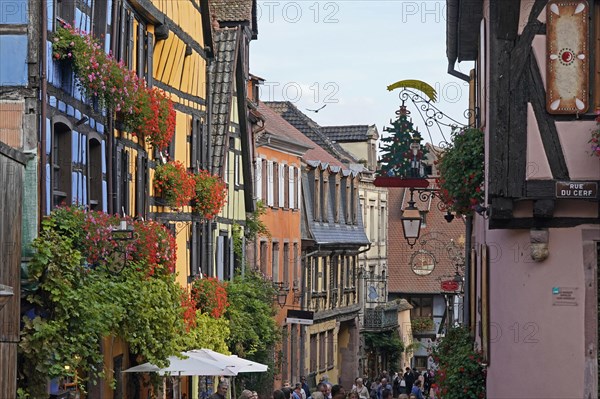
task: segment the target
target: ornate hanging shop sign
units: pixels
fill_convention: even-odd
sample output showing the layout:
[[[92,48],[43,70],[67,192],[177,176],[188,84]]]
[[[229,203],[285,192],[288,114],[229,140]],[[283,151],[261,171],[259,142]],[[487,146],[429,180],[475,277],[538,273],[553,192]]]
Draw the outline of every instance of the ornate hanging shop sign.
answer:
[[[589,106],[588,94],[589,86],[589,55],[588,32],[589,3],[584,0],[551,0],[546,7],[547,12],[547,111],[552,114],[576,114],[586,112]]]

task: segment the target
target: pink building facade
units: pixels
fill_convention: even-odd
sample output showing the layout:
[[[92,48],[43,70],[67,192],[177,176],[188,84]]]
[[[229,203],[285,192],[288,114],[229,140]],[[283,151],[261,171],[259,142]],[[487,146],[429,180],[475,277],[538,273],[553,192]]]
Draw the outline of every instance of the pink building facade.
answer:
[[[472,252],[470,326],[488,364],[487,398],[598,398],[598,275],[600,251],[600,225],[599,204],[600,158],[591,154],[590,133],[599,127],[595,119],[600,108],[600,0],[549,1],[448,0],[448,56],[450,73],[471,82],[471,104],[478,112],[478,124],[486,134],[486,209],[475,218]],[[459,61],[476,61],[471,77],[455,72]]]

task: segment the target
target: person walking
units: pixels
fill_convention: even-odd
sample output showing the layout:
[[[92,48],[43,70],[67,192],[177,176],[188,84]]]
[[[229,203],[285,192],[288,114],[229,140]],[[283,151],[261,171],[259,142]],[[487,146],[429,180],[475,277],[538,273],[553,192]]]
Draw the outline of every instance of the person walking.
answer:
[[[404,377],[406,388],[406,393],[409,394],[412,392],[412,389],[415,379],[410,368],[406,366],[406,373],[405,371]]]
[[[356,386],[352,391],[357,393],[359,397],[359,399],[369,399],[369,391],[366,386],[363,385],[363,379],[359,377],[360,378],[357,378],[355,382]]]
[[[421,384],[422,384],[420,380],[416,380],[413,385],[411,393],[411,395],[415,395],[417,399],[424,399],[423,394],[421,388]]]

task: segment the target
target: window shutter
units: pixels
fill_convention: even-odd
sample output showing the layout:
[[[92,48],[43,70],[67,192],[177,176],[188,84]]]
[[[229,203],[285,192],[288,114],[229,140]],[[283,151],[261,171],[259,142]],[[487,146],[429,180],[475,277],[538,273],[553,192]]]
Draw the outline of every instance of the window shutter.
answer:
[[[285,165],[280,163],[278,166],[279,166],[278,180],[279,180],[278,185],[279,188],[278,193],[278,203],[280,208],[283,208],[285,205],[285,198],[284,196],[285,192],[284,188],[285,180],[284,182],[285,174]]]
[[[153,87],[153,62],[154,40],[154,35],[151,33],[147,33],[147,54],[146,75],[146,79],[148,87]]]
[[[122,192],[122,186],[121,184],[123,172],[122,169],[122,147],[117,145],[116,154],[116,180],[115,189],[116,187],[115,197],[116,201],[115,206],[115,213],[120,215],[121,213],[122,202],[121,201],[122,195],[121,190]]]
[[[138,22],[137,31],[137,38],[136,67],[136,71],[139,78],[142,79],[144,78],[145,62],[146,61],[144,56],[145,50],[145,43],[146,39],[144,31],[144,26]]]
[[[121,7],[121,14],[119,20],[119,50],[118,54],[119,60],[124,60],[126,55],[125,51],[126,47],[127,17],[127,12],[125,7]]]
[[[271,161],[267,161],[267,175],[268,173],[267,180],[267,205],[269,206],[273,206],[274,204],[274,198],[273,200],[274,192],[273,188],[274,190],[273,167],[273,162]]]
[[[302,170],[301,167],[298,167],[297,172],[297,209],[300,209],[301,207],[301,187],[302,173],[301,175]]]
[[[199,149],[197,143],[197,139],[198,131],[197,126],[198,126],[196,117],[192,117],[191,124],[191,136],[189,140],[190,146],[190,154],[191,166],[195,172],[197,166],[199,162],[198,151]]]
[[[128,69],[132,70],[133,64],[133,60],[134,38],[134,17],[132,13],[128,13],[128,18],[127,23],[128,27],[127,32],[127,42],[128,40],[127,49],[127,65]]]
[[[256,181],[255,186],[255,190],[257,199],[262,199],[262,158],[257,158],[256,161],[256,166],[255,179]]]
[[[295,180],[294,182],[295,173],[295,169],[294,165],[289,167],[288,180],[288,184],[289,208],[294,210],[295,206],[294,186]]]

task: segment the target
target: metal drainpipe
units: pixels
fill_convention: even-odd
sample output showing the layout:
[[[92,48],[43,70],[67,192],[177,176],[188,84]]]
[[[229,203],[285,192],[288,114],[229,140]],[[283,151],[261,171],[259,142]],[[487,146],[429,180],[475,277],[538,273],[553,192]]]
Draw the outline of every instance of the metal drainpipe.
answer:
[[[471,261],[470,254],[472,243],[473,219],[473,215],[468,215],[465,222],[466,226],[465,249],[465,269],[463,285],[463,326],[469,327],[470,323],[470,294],[469,290],[470,272]]]
[[[206,77],[206,95],[207,99],[206,118],[206,123],[207,127],[206,132],[207,152],[206,169],[212,173],[214,165],[212,165],[212,123],[213,125],[212,116],[212,104],[213,100],[211,82],[211,75],[214,68],[214,62],[212,58],[208,58],[207,62]],[[205,222],[206,226],[207,240],[207,252],[208,256],[206,260],[207,271],[209,276],[212,276],[214,258],[213,254],[214,240],[214,231],[216,228],[216,223],[211,222]]]
[[[447,73],[462,80],[466,82],[470,82],[470,78],[469,76],[458,71],[454,68],[454,64],[449,62],[448,66]]]
[[[40,184],[40,189],[41,211],[38,217],[40,224],[47,211],[46,206],[46,199],[48,195],[46,188],[46,180],[48,177],[46,171],[47,158],[46,149],[46,137],[47,133],[46,124],[47,112],[46,108],[47,104],[47,32],[48,28],[47,21],[47,0],[40,1],[41,9],[41,26],[42,32],[40,58],[41,56],[41,103],[40,101],[41,113],[40,132],[41,162],[39,174]]]
[[[107,144],[108,150],[106,155],[107,159],[107,199],[108,203],[107,209],[109,214],[114,214],[114,205],[115,201],[114,194],[114,187],[113,160],[115,152],[114,149],[115,144],[114,135],[114,118],[112,113],[108,109],[107,116]],[[112,0],[113,2],[111,21],[111,49],[113,50],[113,54],[116,54],[116,48],[118,28],[117,17],[120,4],[118,0]]]

